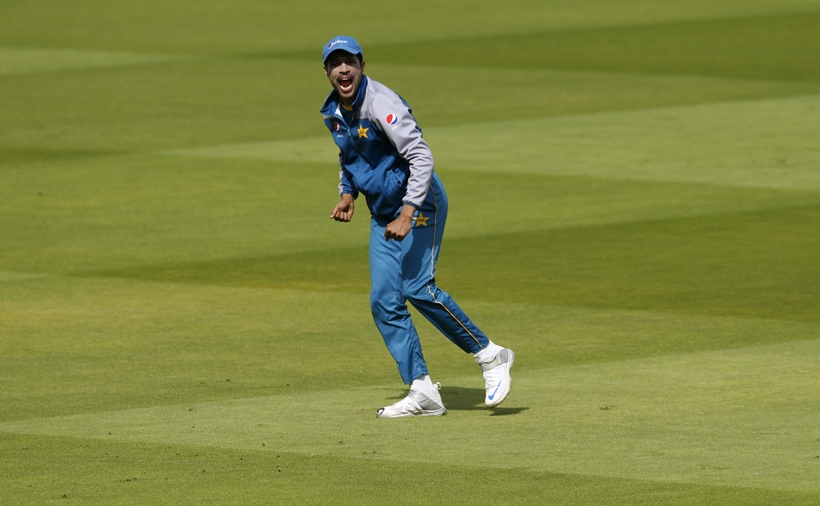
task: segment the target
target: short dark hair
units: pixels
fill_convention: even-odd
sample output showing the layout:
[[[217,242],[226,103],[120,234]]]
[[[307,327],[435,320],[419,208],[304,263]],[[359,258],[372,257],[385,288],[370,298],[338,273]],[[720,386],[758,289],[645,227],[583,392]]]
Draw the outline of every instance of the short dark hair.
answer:
[[[341,53],[345,53],[352,56],[356,57],[360,65],[364,62],[363,58],[361,53],[357,53],[355,54],[339,49],[341,50],[337,50],[330,53],[323,63],[323,67],[327,68],[327,61],[331,59],[332,58],[334,54]]]

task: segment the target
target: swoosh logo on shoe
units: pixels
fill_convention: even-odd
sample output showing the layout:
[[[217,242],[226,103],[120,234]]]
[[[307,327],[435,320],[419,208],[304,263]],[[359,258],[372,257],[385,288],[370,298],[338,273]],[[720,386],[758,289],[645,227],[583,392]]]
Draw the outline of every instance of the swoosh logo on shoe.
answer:
[[[497,386],[491,395],[488,396],[488,399],[492,401],[494,398],[500,387],[503,382],[503,379]]]

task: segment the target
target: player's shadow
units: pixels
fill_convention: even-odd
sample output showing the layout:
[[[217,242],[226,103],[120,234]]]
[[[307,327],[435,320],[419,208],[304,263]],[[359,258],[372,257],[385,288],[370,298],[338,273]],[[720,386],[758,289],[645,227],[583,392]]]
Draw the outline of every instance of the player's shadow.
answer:
[[[468,388],[452,386],[441,386],[440,393],[443,401],[448,411],[488,411],[490,416],[505,416],[518,414],[530,408],[527,407],[511,407],[511,403],[508,399],[504,407],[489,408],[484,404],[485,392],[482,388]],[[387,399],[396,401],[401,400],[406,394],[406,390],[405,392]]]
[[[447,409],[453,411],[490,411],[491,416],[499,416],[514,415],[519,413],[528,409],[527,407],[518,407],[508,406],[492,408],[487,408],[484,403],[485,391],[480,388],[468,388],[453,386],[442,386],[440,392],[444,403]],[[510,403],[510,399],[505,402]]]

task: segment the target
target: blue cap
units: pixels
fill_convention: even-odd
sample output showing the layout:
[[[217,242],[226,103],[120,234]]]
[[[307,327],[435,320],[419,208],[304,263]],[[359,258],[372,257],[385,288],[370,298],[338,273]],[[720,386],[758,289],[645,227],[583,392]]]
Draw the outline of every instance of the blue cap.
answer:
[[[323,63],[327,60],[328,56],[333,52],[338,50],[342,50],[354,55],[363,55],[362,49],[358,42],[352,37],[339,35],[330,40],[323,48]]]

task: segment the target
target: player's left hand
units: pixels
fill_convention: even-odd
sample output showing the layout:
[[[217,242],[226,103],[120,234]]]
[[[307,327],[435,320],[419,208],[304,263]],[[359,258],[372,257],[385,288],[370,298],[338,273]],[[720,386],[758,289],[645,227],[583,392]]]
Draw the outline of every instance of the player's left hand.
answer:
[[[415,214],[417,208],[405,204],[402,209],[401,213],[398,218],[388,224],[385,230],[385,238],[388,240],[392,239],[401,242],[409,233],[412,228],[414,212]]]
[[[408,219],[401,216],[400,217],[388,224],[385,231],[385,238],[388,240],[392,239],[400,242],[408,235],[412,227],[412,218]]]

